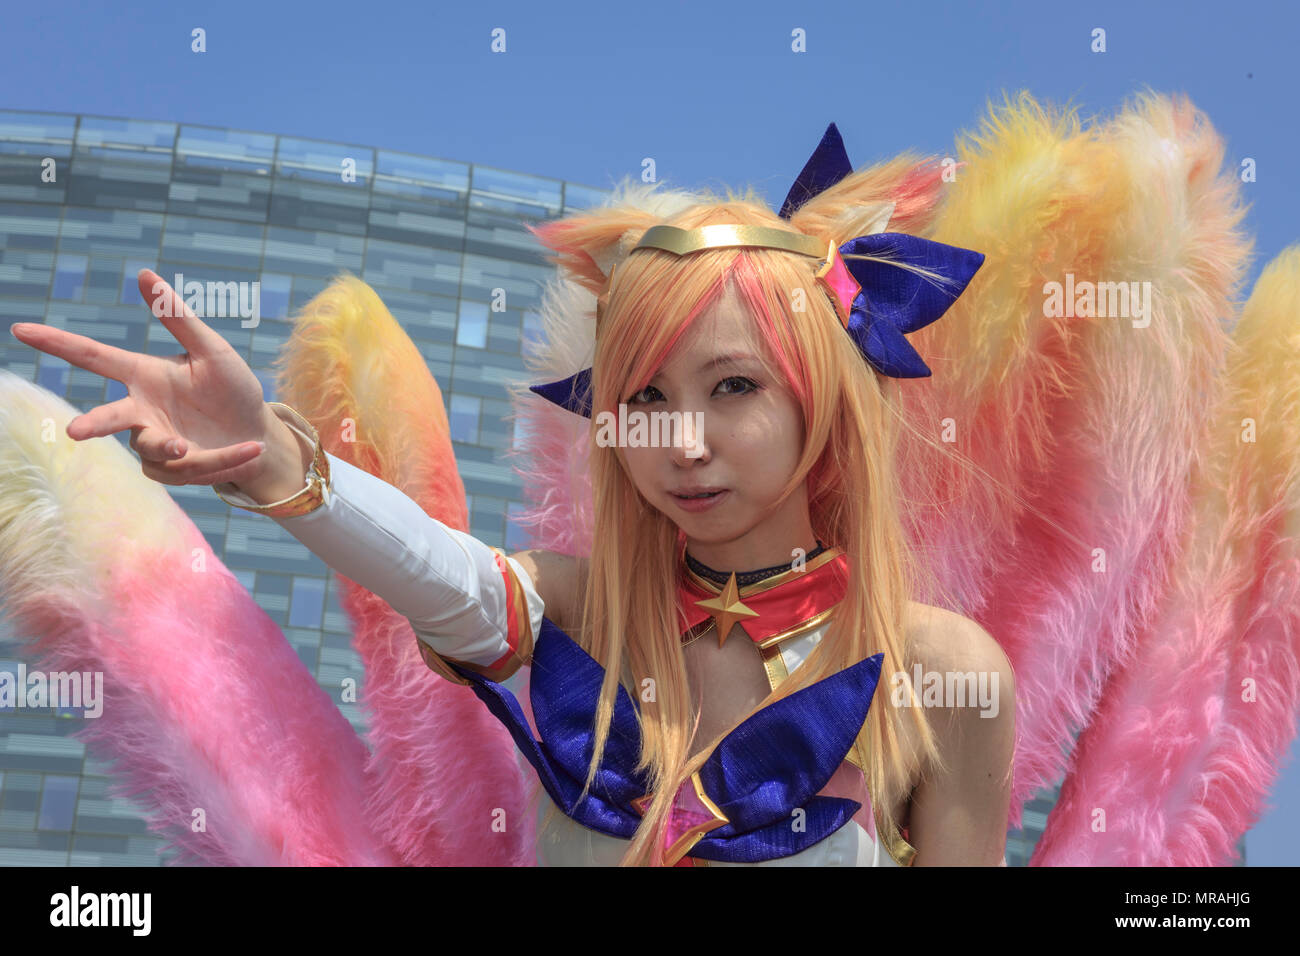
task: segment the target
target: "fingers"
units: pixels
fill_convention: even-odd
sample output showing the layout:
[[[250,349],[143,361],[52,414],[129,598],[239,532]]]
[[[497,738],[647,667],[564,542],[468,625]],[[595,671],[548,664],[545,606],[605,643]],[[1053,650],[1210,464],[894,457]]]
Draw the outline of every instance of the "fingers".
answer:
[[[23,343],[38,350],[58,357],[77,367],[123,383],[129,379],[138,357],[133,353],[104,344],[90,338],[46,325],[33,323],[16,323],[11,328],[11,333]]]
[[[251,479],[256,475],[259,465],[257,461],[262,451],[257,442],[246,442],[219,449],[200,451],[182,451],[179,455],[158,459],[149,457],[141,450],[141,464],[143,473],[151,479],[167,485],[210,484]]]
[[[188,306],[169,284],[156,273],[148,269],[142,269],[138,274],[138,285],[144,301],[149,305],[152,312],[192,357],[211,356],[229,346],[219,334],[205,324]]]
[[[67,436],[76,441],[81,441],[91,438],[107,436],[128,429],[139,417],[135,401],[132,397],[128,396],[122,399],[98,407],[71,420],[66,429]],[[133,435],[139,430],[135,428]]]
[[[188,451],[187,442],[181,437],[158,427],[150,426],[136,426],[131,428],[131,437],[128,444],[143,459],[151,462],[162,463],[178,459]]]

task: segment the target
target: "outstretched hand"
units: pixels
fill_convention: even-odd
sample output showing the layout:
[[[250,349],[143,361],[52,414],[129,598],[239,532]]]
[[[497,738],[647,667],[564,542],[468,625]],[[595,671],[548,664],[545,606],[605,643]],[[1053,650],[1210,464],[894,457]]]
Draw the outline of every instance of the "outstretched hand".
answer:
[[[144,475],[168,485],[255,482],[265,465],[264,449],[279,422],[264,400],[260,381],[230,344],[196,315],[170,285],[150,269],[138,273],[139,292],[154,314],[186,351],[166,358],[126,351],[83,336],[41,324],[16,323],[10,332],[24,344],[127,386],[128,397],[97,407],[71,420],[66,434],[77,442],[131,429],[130,447],[140,455]]]

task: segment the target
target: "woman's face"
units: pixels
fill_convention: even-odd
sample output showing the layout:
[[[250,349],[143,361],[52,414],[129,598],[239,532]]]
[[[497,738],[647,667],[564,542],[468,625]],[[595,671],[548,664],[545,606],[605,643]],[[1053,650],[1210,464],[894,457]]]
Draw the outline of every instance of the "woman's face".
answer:
[[[783,383],[767,374],[751,343],[755,326],[729,283],[719,301],[699,316],[674,353],[643,390],[624,398],[628,415],[681,412],[681,419],[699,423],[699,432],[673,447],[632,447],[628,442],[620,450],[627,472],[641,495],[685,532],[689,554],[714,569],[743,571],[792,562],[796,547],[808,551],[816,546],[808,515],[807,493],[803,485],[774,510],[773,505],[795,470],[804,440],[801,408]],[[709,499],[688,500],[685,496],[698,491],[718,491]]]

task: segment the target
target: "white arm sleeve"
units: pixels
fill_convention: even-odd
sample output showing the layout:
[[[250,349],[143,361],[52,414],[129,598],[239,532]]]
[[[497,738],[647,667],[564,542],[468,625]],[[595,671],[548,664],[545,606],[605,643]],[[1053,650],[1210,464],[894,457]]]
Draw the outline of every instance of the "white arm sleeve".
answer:
[[[331,482],[322,505],[304,515],[273,519],[334,570],[377,595],[410,621],[417,637],[440,656],[489,668],[513,651],[508,642],[509,606],[506,579],[493,548],[428,516],[419,505],[398,488],[334,456],[328,455]],[[528,618],[535,636],[540,630],[545,607],[528,573],[516,560],[506,557],[526,597]],[[219,486],[223,495],[240,504],[258,504],[228,484]]]

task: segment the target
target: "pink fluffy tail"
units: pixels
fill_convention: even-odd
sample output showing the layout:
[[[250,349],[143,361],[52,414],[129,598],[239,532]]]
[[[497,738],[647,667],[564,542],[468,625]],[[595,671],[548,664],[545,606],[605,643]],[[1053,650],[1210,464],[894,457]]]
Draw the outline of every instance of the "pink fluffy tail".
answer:
[[[920,353],[939,355],[930,387],[903,391],[912,420],[957,451],[956,457],[921,443],[904,447],[910,499],[938,505],[915,514],[921,551],[932,556],[942,594],[978,619],[1004,648],[1015,670],[1018,736],[1010,822],[1017,825],[1025,798],[1062,776],[1073,730],[1088,723],[1108,674],[1132,647],[1133,630],[1155,604],[1191,509],[1187,478],[1208,424],[1208,402],[1228,340],[1223,330],[1250,246],[1236,230],[1243,210],[1232,177],[1220,174],[1223,144],[1203,116],[1184,100],[1145,96],[1113,121],[1085,129],[1069,114],[1053,115],[1026,98],[1009,105],[958,151],[968,168],[952,187],[935,238],[986,252],[986,264],[949,316],[932,326]],[[1147,297],[1144,315],[1134,299],[1106,296],[1116,283]],[[1077,297],[1090,286],[1099,292],[1090,302]]]
[[[64,434],[76,412],[61,398],[0,370],[0,590],[20,632],[31,635],[36,664],[42,671],[102,675],[102,693],[79,736],[115,766],[115,792],[143,802],[152,829],[170,838],[184,862],[226,865],[390,864],[393,858],[367,825],[361,784],[366,748],[272,622],[213,553],[197,529],[161,486],[143,477],[133,456],[111,437],[75,443]]]
[[[1253,825],[1294,735],[1300,710],[1300,433],[1295,426],[1300,419],[1300,247],[1293,247],[1267,267],[1242,315],[1205,459],[1193,482],[1196,507],[1161,601],[1138,635],[1136,651],[1125,659],[1106,687],[1095,719],[1079,739],[1072,769],[1033,860],[1036,865],[1226,865],[1235,859],[1237,838]]]

